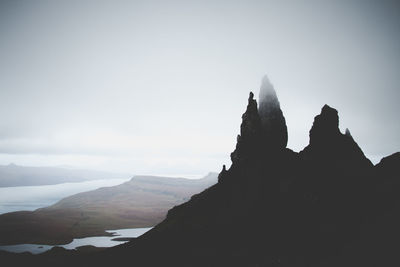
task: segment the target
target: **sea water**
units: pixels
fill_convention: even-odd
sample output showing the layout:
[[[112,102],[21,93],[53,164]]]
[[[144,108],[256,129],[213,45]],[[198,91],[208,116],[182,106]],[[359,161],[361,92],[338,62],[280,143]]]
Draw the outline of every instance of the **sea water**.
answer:
[[[99,236],[82,238],[78,238],[74,239],[71,243],[64,245],[58,245],[58,247],[62,247],[66,249],[76,249],[77,247],[90,245],[97,247],[110,247],[125,243],[126,241],[116,241],[111,239],[120,238],[134,238],[139,236],[150,230],[152,228],[130,228],[132,229],[127,229],[107,230],[108,233],[112,233],[114,236]],[[0,246],[0,250],[17,253],[28,252],[33,254],[37,254],[42,253],[54,247],[50,245],[30,244],[20,244],[14,245]]]

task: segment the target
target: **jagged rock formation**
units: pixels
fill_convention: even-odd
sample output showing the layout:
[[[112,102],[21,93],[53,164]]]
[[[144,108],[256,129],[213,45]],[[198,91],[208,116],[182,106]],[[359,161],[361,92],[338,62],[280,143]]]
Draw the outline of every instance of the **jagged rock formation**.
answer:
[[[373,203],[377,196],[374,190],[377,181],[370,171],[373,167],[351,136],[349,131],[342,135],[338,127],[338,115],[336,110],[325,105],[320,114],[316,117],[310,133],[310,143],[300,154],[286,149],[287,133],[285,121],[274,92],[262,98],[268,101],[260,101],[260,111],[251,92],[247,108],[242,117],[241,131],[235,151],[231,155],[232,165],[227,171],[225,165],[219,176],[218,184],[193,197],[190,201],[174,208],[169,211],[166,219],[152,230],[135,241],[109,251],[108,257],[121,257],[130,252],[135,260],[150,266],[167,263],[173,266],[320,266],[324,263],[346,265],[339,261],[346,255],[340,252],[350,244],[357,241],[360,225],[380,209]],[[158,257],[151,257],[154,253]]]
[[[189,201],[170,210],[164,221],[139,238],[124,245],[109,249],[95,257],[80,259],[79,264],[105,265],[130,263],[140,266],[294,266],[399,266],[400,261],[396,255],[399,249],[400,231],[398,226],[400,222],[400,184],[395,177],[388,177],[387,170],[396,171],[399,175],[400,158],[397,154],[383,161],[375,168],[366,158],[348,131],[343,135],[338,128],[338,115],[336,110],[326,105],[322,108],[321,114],[316,117],[310,133],[310,144],[299,154],[286,148],[287,136],[286,125],[277,100],[263,102],[259,110],[251,92],[247,109],[242,118],[241,133],[235,150],[232,154],[232,164],[230,168],[223,167],[217,184],[194,196]],[[265,114],[278,114],[278,121]],[[73,259],[66,263],[77,265]],[[271,143],[280,144],[271,148]],[[264,110],[276,110],[270,113]]]
[[[261,122],[257,107],[257,103],[254,99],[254,95],[251,91],[248,100],[248,105],[246,111],[242,116],[242,123],[240,129],[240,135],[237,136],[237,143],[235,151],[231,153],[231,159],[234,164],[240,161],[245,161],[261,150],[260,143],[261,145],[262,139]]]
[[[280,108],[280,104],[275,91],[267,76],[264,76],[262,80],[259,96],[259,105],[257,109],[257,103],[252,92],[250,92],[246,111],[242,116],[242,123],[240,129],[240,134],[237,138],[237,143],[235,151],[231,155],[232,163],[236,163],[248,160],[250,156],[254,158],[258,157],[263,153],[268,153],[272,154],[287,147],[288,136],[286,122],[281,109]]]
[[[268,148],[273,149],[279,149],[286,148],[288,140],[288,136],[286,122],[281,109],[280,108],[280,104],[273,86],[266,75],[262,80],[259,96],[259,112],[262,124],[265,137],[266,135],[265,141],[268,142]]]
[[[372,167],[372,163],[367,159],[362,151],[351,135],[349,130],[347,128],[345,134],[342,134],[339,129],[339,119],[337,110],[326,105],[324,105],[320,114],[315,117],[314,122],[309,134],[310,138],[309,145],[299,154],[306,159],[311,159],[321,163],[325,162],[332,166],[333,160],[339,164],[334,167],[352,168],[356,167],[365,168]]]

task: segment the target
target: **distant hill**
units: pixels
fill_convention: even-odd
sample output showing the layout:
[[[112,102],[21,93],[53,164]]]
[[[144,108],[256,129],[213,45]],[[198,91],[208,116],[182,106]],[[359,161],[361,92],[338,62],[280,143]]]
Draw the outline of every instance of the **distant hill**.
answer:
[[[89,170],[65,168],[63,167],[26,167],[13,164],[7,165],[0,165],[0,187],[32,186],[47,185],[51,185],[69,182],[78,182],[103,179],[129,178],[130,174],[117,173]]]
[[[107,235],[105,230],[126,228],[151,227],[162,221],[165,217],[169,209],[188,200],[191,195],[198,193],[217,182],[217,173],[211,173],[201,179],[172,178],[151,176],[135,176],[129,181],[117,186],[100,188],[96,190],[81,193],[65,198],[51,206],[31,212],[26,211],[7,213],[0,216],[0,245],[25,243],[48,244],[63,244],[71,242],[73,238],[100,235]]]

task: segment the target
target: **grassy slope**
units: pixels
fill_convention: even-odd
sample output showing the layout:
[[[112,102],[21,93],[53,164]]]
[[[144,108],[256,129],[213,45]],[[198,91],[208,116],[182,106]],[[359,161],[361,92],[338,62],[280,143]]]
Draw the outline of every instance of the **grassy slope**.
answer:
[[[217,174],[211,174],[204,178],[197,180],[144,176],[135,177],[130,181],[120,185],[111,187],[106,187],[91,191],[77,194],[63,199],[54,205],[31,212],[14,212],[0,215],[0,244],[16,244],[25,243],[48,244],[60,244],[69,243],[73,238],[100,235],[106,235],[105,230],[125,228],[148,227],[153,226],[163,220],[168,210],[174,206],[184,202],[192,195],[201,191],[215,183],[217,178]]]

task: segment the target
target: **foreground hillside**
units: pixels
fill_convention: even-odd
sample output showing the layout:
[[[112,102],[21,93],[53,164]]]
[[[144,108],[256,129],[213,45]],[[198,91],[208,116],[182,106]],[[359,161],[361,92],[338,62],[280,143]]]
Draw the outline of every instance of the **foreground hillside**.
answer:
[[[91,191],[77,194],[63,199],[51,206],[31,212],[27,211],[9,213],[0,215],[0,245],[25,243],[48,244],[63,244],[71,242],[73,238],[100,235],[106,235],[105,230],[128,228],[150,227],[155,225],[164,219],[168,210],[174,206],[180,204],[189,199],[191,195],[195,194],[216,183],[218,174],[212,173],[201,179],[191,179],[148,176],[135,176],[129,181],[118,186],[106,187]]]

